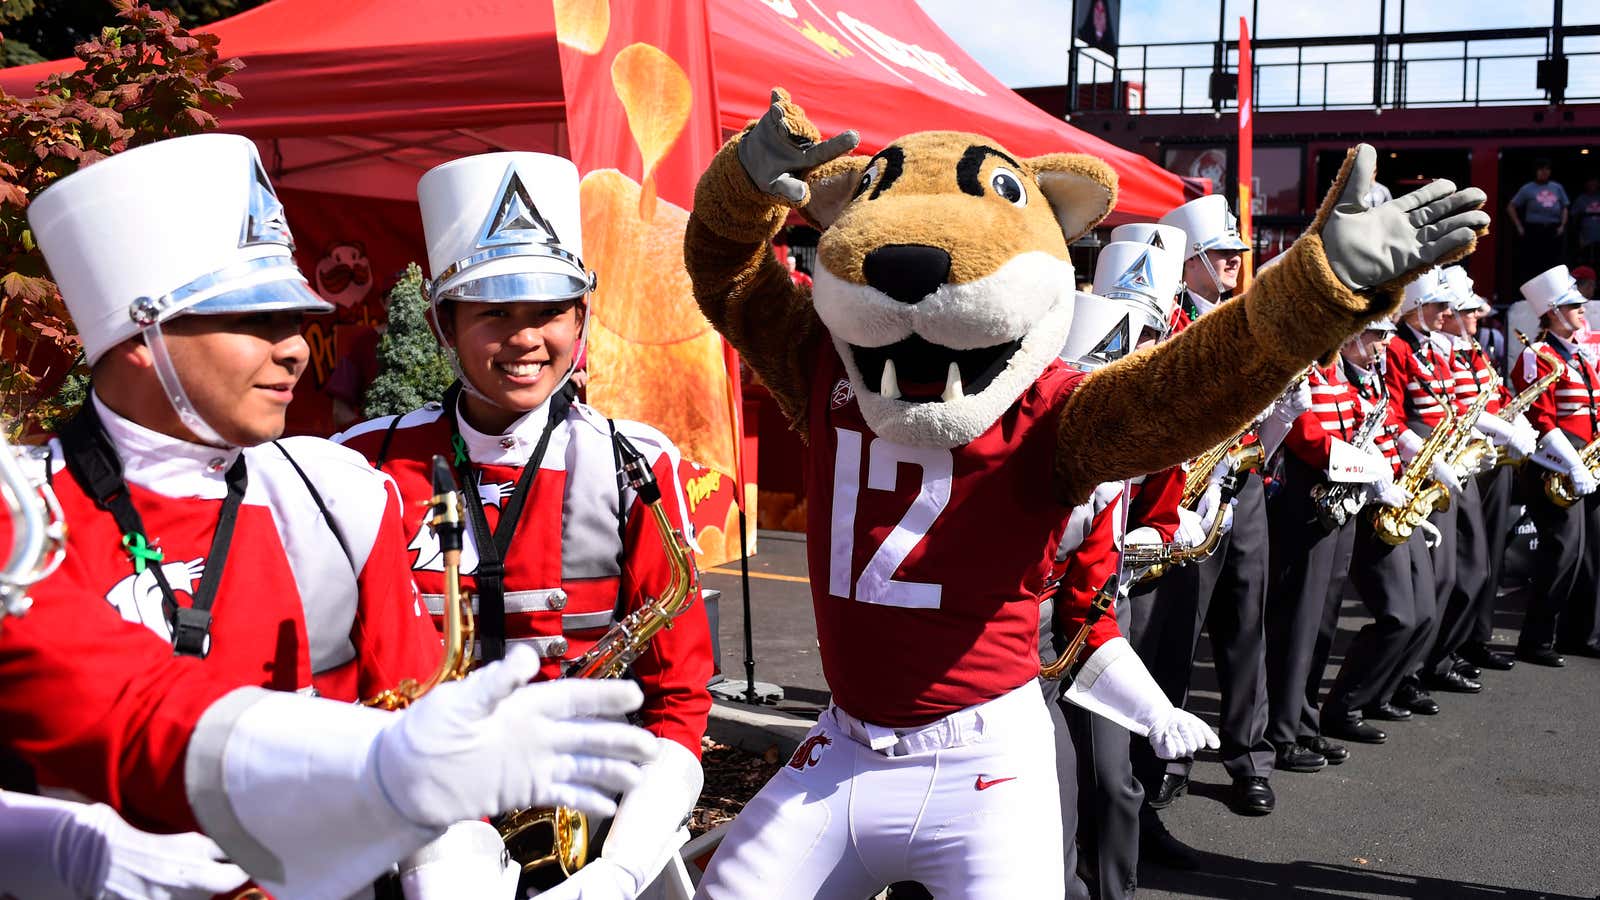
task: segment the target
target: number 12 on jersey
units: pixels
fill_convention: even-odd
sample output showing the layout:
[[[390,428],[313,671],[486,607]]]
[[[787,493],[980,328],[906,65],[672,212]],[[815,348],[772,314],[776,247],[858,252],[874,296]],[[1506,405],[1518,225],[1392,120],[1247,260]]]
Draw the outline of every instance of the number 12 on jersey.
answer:
[[[852,570],[858,525],[865,531],[877,523],[870,520],[858,523],[857,516],[860,507],[863,433],[850,429],[836,428],[836,448],[831,516],[829,592],[832,596],[874,604],[916,609],[937,609],[940,605],[942,588],[940,584],[895,580],[892,576],[923,538],[950,501],[954,457],[948,449],[905,446],[874,435],[868,447],[867,491],[895,492],[900,463],[916,466],[921,474],[919,492],[889,534],[876,549],[857,578]],[[869,510],[883,510],[883,503],[871,503]]]

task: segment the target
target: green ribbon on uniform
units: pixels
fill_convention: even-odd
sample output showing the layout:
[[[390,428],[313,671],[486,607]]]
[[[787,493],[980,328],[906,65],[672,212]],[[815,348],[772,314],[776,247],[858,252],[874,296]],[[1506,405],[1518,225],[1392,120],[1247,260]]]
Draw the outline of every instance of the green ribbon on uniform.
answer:
[[[162,550],[148,546],[145,536],[137,532],[130,532],[123,535],[121,539],[121,546],[131,559],[136,574],[142,574],[150,562],[161,563],[165,558]]]

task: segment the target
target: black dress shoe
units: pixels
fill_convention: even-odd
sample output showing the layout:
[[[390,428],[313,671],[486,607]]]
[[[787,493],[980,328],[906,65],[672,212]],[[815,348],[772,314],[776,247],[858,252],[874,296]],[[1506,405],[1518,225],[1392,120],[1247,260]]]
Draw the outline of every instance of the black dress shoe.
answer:
[[[1155,814],[1145,814],[1140,816],[1140,836],[1139,853],[1141,860],[1151,862],[1168,868],[1184,870],[1197,870],[1201,865],[1200,853],[1174,837]]]
[[[1154,795],[1148,798],[1147,805],[1154,809],[1163,809],[1169,806],[1187,791],[1189,780],[1187,776],[1171,773],[1165,773],[1159,786]]]
[[[1516,658],[1532,664],[1550,667],[1564,667],[1566,663],[1564,657],[1551,648],[1545,647],[1524,648],[1519,647],[1516,653]]]
[[[1324,719],[1321,724],[1321,730],[1325,736],[1360,743],[1381,744],[1387,741],[1387,733],[1367,723],[1360,718],[1353,719],[1341,716],[1333,719]]]
[[[1245,776],[1233,779],[1233,788],[1229,806],[1240,815],[1260,816],[1270,814],[1275,809],[1275,796],[1266,777],[1258,776]]]
[[[1327,758],[1299,743],[1279,747],[1276,751],[1274,768],[1278,770],[1305,773],[1313,773],[1321,770],[1330,762]]]
[[[1329,765],[1339,765],[1348,759],[1349,751],[1345,746],[1335,743],[1323,736],[1319,735],[1305,742],[1306,748],[1323,756]]]
[[[1580,656],[1595,658],[1600,658],[1600,645],[1592,642],[1585,642],[1563,647],[1560,652],[1568,653]]]
[[[1427,691],[1418,686],[1408,682],[1403,684],[1398,688],[1392,701],[1393,705],[1416,714],[1432,716],[1438,714],[1440,707]]]
[[[1480,643],[1468,643],[1461,648],[1459,655],[1464,660],[1481,668],[1502,671],[1511,670],[1515,664],[1515,660],[1511,655],[1494,650],[1487,645]]]
[[[1380,702],[1366,706],[1362,710],[1363,718],[1385,721],[1404,721],[1412,718],[1412,712],[1408,709],[1402,708],[1387,702]]]
[[[1463,659],[1455,658],[1452,668],[1452,671],[1468,679],[1476,680],[1481,678],[1482,670],[1478,667]]]
[[[1449,671],[1442,675],[1430,673],[1426,678],[1426,683],[1433,688],[1450,692],[1461,693],[1479,693],[1482,689],[1482,684],[1453,671]]]

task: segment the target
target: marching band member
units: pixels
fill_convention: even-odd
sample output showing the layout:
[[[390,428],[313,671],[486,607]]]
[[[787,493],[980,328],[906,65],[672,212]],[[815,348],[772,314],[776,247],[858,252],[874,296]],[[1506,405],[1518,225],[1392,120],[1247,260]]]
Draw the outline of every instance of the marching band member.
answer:
[[[1275,796],[1269,784],[1274,749],[1264,736],[1267,708],[1263,612],[1268,578],[1268,541],[1263,487],[1259,472],[1247,475],[1230,512],[1232,525],[1215,554],[1203,562],[1167,573],[1156,587],[1157,617],[1189,622],[1188,648],[1178,648],[1182,665],[1174,657],[1171,682],[1162,681],[1169,696],[1186,700],[1201,624],[1211,633],[1221,694],[1221,759],[1234,784],[1229,806],[1241,814],[1265,815],[1275,808]],[[1236,288],[1248,246],[1239,236],[1235,219],[1221,195],[1210,195],[1189,202],[1165,214],[1159,223],[1181,229],[1186,235],[1183,276],[1185,287],[1175,319],[1174,333],[1224,302]],[[1152,807],[1163,808],[1187,790],[1192,758],[1158,764],[1138,747],[1134,755]],[[1158,781],[1155,768],[1165,768]]]
[[[1064,824],[1064,857],[1069,897],[1131,897],[1136,889],[1143,790],[1131,769],[1129,732],[1119,723],[1074,704],[1056,682],[1045,682],[1046,696],[1051,700],[1058,747],[1057,767]],[[1058,652],[1082,623],[1090,602],[1112,574],[1120,574],[1125,583],[1137,575],[1123,567],[1120,547],[1131,543],[1162,544],[1179,540],[1192,547],[1204,538],[1205,526],[1194,512],[1178,507],[1183,485],[1182,470],[1176,469],[1101,486],[1088,503],[1074,509],[1057,553],[1052,616],[1041,610],[1041,650]],[[1182,232],[1162,225],[1120,225],[1098,259],[1093,292],[1077,294],[1073,326],[1061,357],[1072,367],[1088,372],[1159,340],[1166,332],[1181,267]],[[1148,667],[1133,621],[1137,613],[1120,592],[1112,615],[1096,621],[1084,651],[1086,657],[1121,633]],[[1145,677],[1154,705],[1172,706],[1155,681]]]
[[[611,420],[574,398],[567,385],[581,350],[593,277],[583,265],[578,172],[567,159],[538,153],[494,153],[454,160],[424,174],[418,189],[429,252],[431,316],[457,366],[458,381],[439,402],[401,416],[376,419],[335,437],[395,479],[401,494],[409,563],[432,613],[443,612],[440,555],[417,503],[429,496],[428,465],[433,454],[453,451],[461,483],[480,500],[471,505],[462,570],[480,607],[476,621],[485,660],[498,659],[507,645],[530,645],[543,657],[540,679],[556,679],[618,619],[660,598],[670,579],[669,561],[644,503],[631,488],[618,488],[620,461],[631,447],[644,454],[659,481],[672,524],[685,535],[686,508],[677,479],[677,450],[661,433],[641,423]],[[676,837],[701,790],[700,748],[710,708],[711,653],[706,612],[697,601],[633,663],[632,674],[645,690],[642,725],[655,736],[658,750],[641,783],[624,796],[600,857],[543,897],[633,897],[649,884],[677,846]]]
[[[1356,381],[1361,369],[1368,369],[1395,329],[1388,319],[1379,319],[1345,344],[1332,366],[1314,368],[1310,375],[1311,408],[1296,418],[1285,436],[1281,482],[1267,505],[1272,542],[1272,602],[1266,612],[1270,714],[1266,735],[1276,749],[1275,769],[1311,773],[1349,758],[1347,749],[1322,735],[1318,714],[1323,672],[1332,643],[1355,544],[1360,513],[1369,502],[1386,493],[1392,502],[1396,494],[1390,457],[1394,437],[1383,428],[1387,410],[1381,396],[1376,403],[1364,400]]]
[[[32,765],[40,783],[104,800],[138,827],[202,831],[264,887],[287,896],[344,897],[455,824],[534,798],[566,797],[602,812],[611,804],[601,793],[630,785],[650,750],[630,728],[558,720],[636,706],[636,691],[527,693],[516,689],[533,669],[526,656],[461,684],[445,686],[402,716],[353,708],[346,702],[436,670],[441,651],[403,565],[398,500],[391,483],[353,454],[318,438],[278,441],[291,392],[310,355],[298,329],[302,314],[327,310],[296,267],[284,215],[250,140],[203,134],[132,149],[65,178],[32,201],[28,218],[84,344],[94,383],[80,414],[34,456],[59,497],[69,531],[65,563],[32,588],[33,610],[0,632],[0,711],[5,747]],[[50,811],[7,800],[1,818],[54,835],[53,873],[73,888],[117,877],[116,847],[149,850],[107,813]],[[200,876],[221,856],[197,835],[188,844]],[[574,773],[577,754],[616,758]],[[199,879],[174,891],[210,887]]]
[[[1486,574],[1480,594],[1473,603],[1471,628],[1457,654],[1466,662],[1481,669],[1508,670],[1514,666],[1513,656],[1491,649],[1494,609],[1509,540],[1507,535],[1516,517],[1512,496],[1515,467],[1500,465],[1478,477],[1486,542]],[[1456,372],[1457,403],[1471,403],[1478,392],[1493,382],[1498,372],[1490,354],[1477,341],[1479,322],[1488,310],[1488,303],[1473,291],[1473,281],[1460,265],[1447,267],[1444,271],[1458,297],[1452,330],[1468,342],[1464,350],[1466,365]],[[1524,414],[1519,414],[1506,424],[1510,434],[1491,435],[1497,445],[1506,447],[1514,460],[1532,456],[1539,436]],[[1512,394],[1503,381],[1500,394],[1485,410],[1496,417],[1483,423],[1493,432],[1504,420],[1504,409]]]
[[[1388,345],[1384,381],[1392,412],[1406,427],[1397,437],[1402,460],[1409,462],[1444,419],[1447,404],[1454,415],[1465,411],[1454,400],[1453,344],[1438,330],[1449,313],[1454,297],[1440,269],[1434,268],[1407,286],[1396,337]],[[1424,685],[1421,676],[1439,626],[1439,606],[1448,598],[1456,583],[1456,521],[1462,506],[1475,502],[1476,485],[1464,485],[1442,454],[1433,460],[1430,476],[1449,491],[1451,502],[1447,510],[1433,512],[1427,518],[1439,542],[1433,553],[1416,557],[1416,564],[1427,569],[1426,579],[1434,585],[1432,591],[1420,591],[1414,599],[1419,620],[1427,621],[1430,631],[1415,649],[1412,658],[1402,666],[1402,680],[1392,695],[1372,704],[1363,714],[1368,718],[1402,722],[1414,714],[1435,715],[1439,709]],[[1479,691],[1481,685],[1451,670],[1440,686],[1463,692]]]
[[[1369,515],[1358,515],[1348,580],[1373,618],[1353,639],[1337,676],[1321,706],[1319,725],[1322,736],[1376,745],[1387,741],[1387,733],[1365,721],[1364,715],[1373,711],[1394,717],[1380,708],[1394,693],[1410,662],[1431,634],[1433,583],[1424,540],[1432,526],[1426,522],[1398,547],[1380,540]],[[1389,464],[1392,478],[1404,471],[1398,438],[1406,431],[1403,418],[1384,387],[1385,343],[1392,348],[1392,325],[1386,321],[1373,322],[1361,336],[1344,343],[1336,372],[1352,389],[1359,404],[1350,411],[1363,419],[1379,406],[1386,410],[1372,444]],[[1409,494],[1390,479],[1379,479],[1368,492],[1368,504],[1402,509],[1410,499]]]
[[[1580,451],[1600,434],[1595,421],[1600,372],[1578,348],[1574,336],[1585,326],[1584,302],[1565,266],[1557,266],[1524,283],[1520,288],[1532,311],[1539,315],[1543,335],[1521,353],[1510,374],[1518,392],[1543,377],[1552,367],[1536,355],[1535,347],[1554,353],[1565,366],[1565,372],[1532,403],[1527,416],[1540,436],[1535,467],[1524,467],[1524,498],[1539,537],[1533,586],[1518,643],[1516,658],[1543,666],[1563,666],[1565,661],[1555,648],[1558,621],[1565,615],[1585,620],[1597,602],[1596,557],[1592,535],[1600,536],[1600,497],[1596,496],[1591,464]],[[1552,501],[1540,480],[1545,470],[1568,478],[1578,501],[1566,507]]]

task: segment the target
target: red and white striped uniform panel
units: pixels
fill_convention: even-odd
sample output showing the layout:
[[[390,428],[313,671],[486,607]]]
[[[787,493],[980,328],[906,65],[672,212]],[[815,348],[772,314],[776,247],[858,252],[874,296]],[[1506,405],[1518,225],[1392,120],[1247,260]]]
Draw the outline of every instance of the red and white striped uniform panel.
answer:
[[[1535,354],[1534,348],[1545,348],[1563,358],[1565,365],[1563,376],[1538,395],[1527,412],[1528,419],[1541,436],[1557,428],[1564,430],[1582,444],[1593,440],[1596,434],[1595,390],[1600,388],[1600,372],[1579,352],[1554,340],[1540,339],[1524,350],[1511,372],[1513,384],[1519,392],[1548,374],[1552,368]]]
[[[1426,335],[1419,335],[1402,322],[1399,334],[1388,343],[1388,363],[1384,378],[1390,401],[1400,412],[1401,417],[1407,424],[1423,433],[1430,431],[1443,420],[1444,412],[1441,401],[1454,401],[1454,376],[1448,357],[1437,349]]]
[[[1467,348],[1458,348],[1455,354],[1457,364],[1454,368],[1454,396],[1459,406],[1468,407],[1476,401],[1481,390],[1497,385],[1495,395],[1484,409],[1489,413],[1497,413],[1512,399],[1503,381],[1498,381],[1488,356],[1474,340]]]

